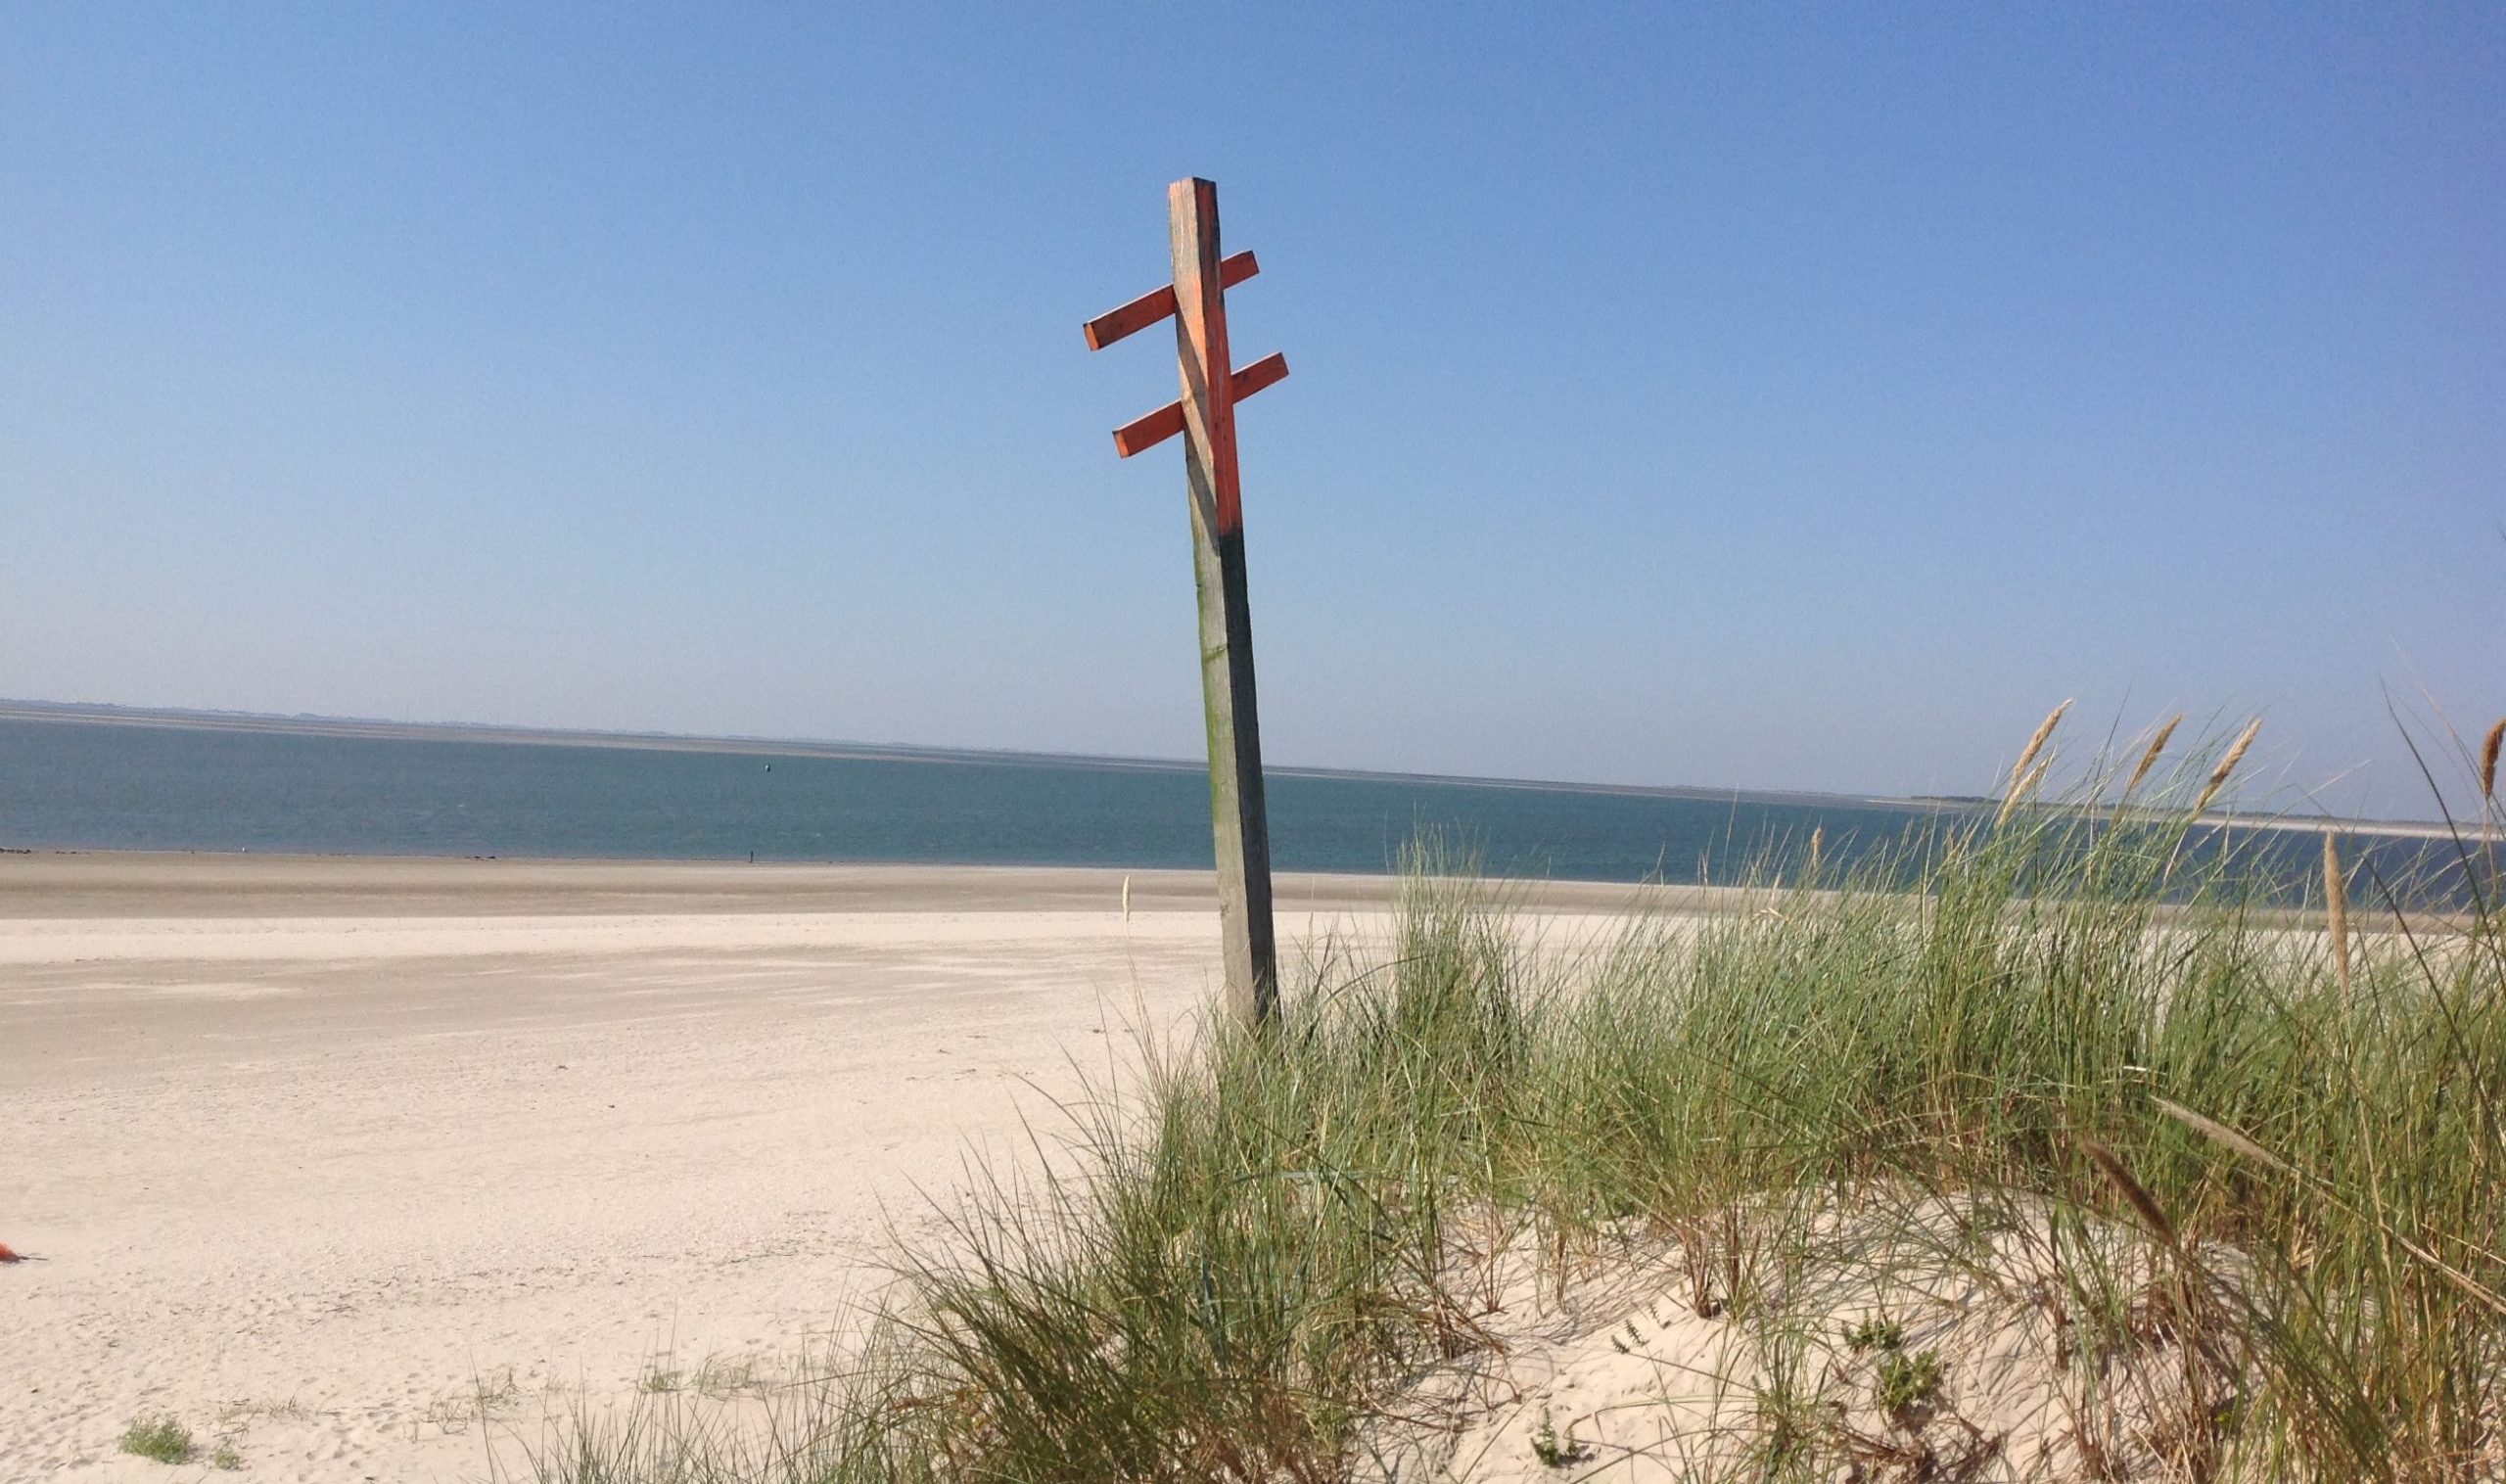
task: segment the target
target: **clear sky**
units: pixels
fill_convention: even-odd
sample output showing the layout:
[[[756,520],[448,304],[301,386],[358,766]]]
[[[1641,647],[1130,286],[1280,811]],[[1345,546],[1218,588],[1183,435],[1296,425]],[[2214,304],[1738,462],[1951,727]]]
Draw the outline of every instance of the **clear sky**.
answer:
[[[2263,713],[2262,777],[2345,811],[2429,812],[2387,712],[2388,692],[2475,731],[2506,707],[2506,20],[2497,6],[959,7],[12,5],[0,12],[0,696],[1190,757],[1200,738],[1186,517],[1176,446],[1119,463],[1107,431],[1176,394],[1162,332],[1089,355],[1078,325],[1165,278],[1164,185],[1194,172],[1220,181],[1228,247],[1257,249],[1264,273],[1230,297],[1238,360],[1284,349],[1294,375],[1242,412],[1246,523],[1270,762],[1661,784],[1985,793],[2045,709],[2070,695],[2090,736],[2180,709],[2219,729]]]

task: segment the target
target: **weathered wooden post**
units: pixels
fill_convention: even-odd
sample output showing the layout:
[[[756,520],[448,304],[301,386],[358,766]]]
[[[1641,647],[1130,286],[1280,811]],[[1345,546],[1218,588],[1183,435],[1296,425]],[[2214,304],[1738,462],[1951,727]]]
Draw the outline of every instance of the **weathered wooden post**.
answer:
[[[1265,1024],[1276,1010],[1276,981],[1269,845],[1259,737],[1234,419],[1234,404],[1285,377],[1287,363],[1276,353],[1231,373],[1223,291],[1259,272],[1250,252],[1222,259],[1215,183],[1191,177],[1172,184],[1169,195],[1174,282],[1085,325],[1088,346],[1096,350],[1171,315],[1175,317],[1183,397],[1114,433],[1118,455],[1126,457],[1183,433],[1195,562],[1211,794],[1229,1003],[1248,1023]]]

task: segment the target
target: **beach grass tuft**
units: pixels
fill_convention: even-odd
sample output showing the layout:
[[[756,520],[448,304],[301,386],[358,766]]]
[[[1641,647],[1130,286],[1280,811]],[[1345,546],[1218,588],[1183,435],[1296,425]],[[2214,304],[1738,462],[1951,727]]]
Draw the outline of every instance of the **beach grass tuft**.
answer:
[[[1389,940],[1318,944],[1267,1034],[1213,1014],[1181,1043],[1147,1042],[1137,1080],[1077,1102],[1027,1162],[976,1166],[937,1236],[902,1248],[900,1293],[868,1339],[796,1382],[723,1412],[682,1387],[580,1422],[537,1461],[551,1481],[1324,1481],[1390,1477],[1386,1440],[1459,1438],[1526,1341],[1514,1327],[1604,1274],[1650,1274],[1650,1298],[1594,1327],[1627,1361],[1678,1334],[1715,1336],[1705,1414],[1663,1406],[1656,1459],[1673,1478],[1975,1477],[2031,1426],[2045,1439],[2030,1478],[2447,1481],[2496,1477],[2506,1462],[2506,938],[2494,860],[2465,846],[2439,881],[2355,865],[2361,901],[2329,846],[2323,875],[2261,872],[2250,848],[2200,823],[2256,736],[2258,721],[2128,812],[2098,809],[2121,769],[2090,776],[2068,808],[1944,817],[1931,835],[1782,884],[1770,861],[1757,908],[1702,917],[1636,912],[1595,942],[1546,946],[1463,856],[1425,842],[1411,854]],[[1956,1326],[1999,1315],[2060,1414],[2014,1421],[1995,1413]],[[1543,1465],[1630,1446],[1535,1411],[1509,1414],[1501,1437]],[[2144,783],[2171,721],[2130,770],[2126,794]]]
[[[168,1414],[142,1414],[131,1418],[116,1444],[121,1453],[168,1464],[181,1464],[192,1459],[196,1446],[193,1434],[178,1418]]]

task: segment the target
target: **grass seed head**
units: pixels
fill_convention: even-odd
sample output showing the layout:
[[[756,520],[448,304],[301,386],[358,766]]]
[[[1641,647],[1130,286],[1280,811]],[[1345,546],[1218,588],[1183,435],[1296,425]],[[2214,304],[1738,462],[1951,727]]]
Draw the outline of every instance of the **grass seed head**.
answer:
[[[2031,736],[2011,771],[2012,793],[2019,792],[2021,779],[2073,701],[2066,699],[2052,710]]]
[[[2197,815],[2204,811],[2224,786],[2257,735],[2261,724],[2261,719],[2257,717],[2251,721],[2227,751],[2209,777],[2195,804],[2193,812]]]
[[[2146,778],[2183,719],[2183,714],[2179,712],[2159,726],[2127,782],[2124,793],[2127,798]]]
[[[2482,795],[2483,799],[2494,799],[2497,768],[2502,744],[2506,744],[2506,719],[2501,719],[2487,731],[2482,754],[2480,771]]]
[[[2155,1197],[2128,1169],[2114,1152],[2095,1140],[2082,1140],[2082,1147],[2109,1182],[2160,1240],[2171,1249],[2178,1244],[2177,1230]]]
[[[2052,760],[2047,759],[2038,763],[2023,778],[2017,780],[2007,794],[1995,820],[1996,828],[2006,823],[2020,802],[2031,795],[2043,781]]]

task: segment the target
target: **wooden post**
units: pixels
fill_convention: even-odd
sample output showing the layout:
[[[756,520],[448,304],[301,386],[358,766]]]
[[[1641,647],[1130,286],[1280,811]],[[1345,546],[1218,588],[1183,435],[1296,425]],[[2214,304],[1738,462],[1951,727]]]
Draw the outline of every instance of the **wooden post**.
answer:
[[[1234,417],[1234,394],[1220,268],[1220,230],[1215,183],[1192,177],[1170,186],[1170,218],[1186,470],[1193,538],[1212,809],[1229,999],[1235,1012],[1249,1023],[1266,1023],[1276,1008],[1276,983],[1269,840],[1260,745]]]
[[[1215,184],[1192,177],[1169,187],[1174,282],[1090,323],[1085,329],[1091,348],[1099,348],[1170,315],[1176,318],[1182,398],[1116,431],[1117,451],[1126,457],[1177,434],[1183,435],[1198,601],[1203,689],[1228,1000],[1232,1011],[1249,1024],[1266,1024],[1276,1010],[1276,976],[1268,829],[1260,751],[1234,418],[1234,404],[1285,377],[1286,363],[1278,354],[1231,371],[1223,291],[1259,271],[1251,254],[1222,259]]]

